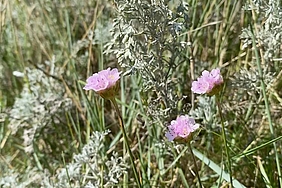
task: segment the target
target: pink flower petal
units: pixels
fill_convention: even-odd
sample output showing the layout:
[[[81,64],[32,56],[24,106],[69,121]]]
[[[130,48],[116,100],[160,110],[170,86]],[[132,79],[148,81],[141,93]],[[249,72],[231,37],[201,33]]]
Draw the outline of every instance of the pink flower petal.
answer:
[[[194,81],[192,82],[192,86],[191,90],[195,93],[199,94],[203,94],[206,93],[209,88],[209,83],[201,80],[197,80],[199,81]]]
[[[110,88],[116,84],[120,77],[119,74],[118,69],[115,68],[111,70],[109,67],[108,69],[100,71],[101,72],[96,73],[89,77],[86,81],[87,82],[84,88],[82,89],[89,90],[93,90],[96,92],[97,92],[109,89]]]
[[[175,140],[174,139],[176,136],[177,135],[169,132],[168,131],[165,135],[169,141]]]
[[[201,94],[208,93],[212,91],[214,87],[223,83],[223,79],[221,75],[220,74],[220,70],[221,69],[217,68],[215,69],[214,69],[210,72],[209,72],[206,70],[203,71],[201,77],[196,80],[198,81],[194,81],[193,80],[191,89],[194,93]]]

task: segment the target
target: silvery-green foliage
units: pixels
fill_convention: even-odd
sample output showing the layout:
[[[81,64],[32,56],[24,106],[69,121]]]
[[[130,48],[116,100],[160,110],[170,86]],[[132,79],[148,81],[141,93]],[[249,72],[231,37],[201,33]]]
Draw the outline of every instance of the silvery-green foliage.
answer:
[[[124,161],[122,157],[118,157],[118,153],[114,152],[108,161],[105,163],[108,169],[109,169],[108,174],[104,175],[104,179],[106,183],[105,184],[106,187],[112,186],[119,183],[119,179],[123,174],[127,173],[126,168],[127,170],[127,166]]]
[[[101,153],[104,148],[104,139],[110,131],[109,130],[104,132],[94,132],[90,138],[89,143],[85,145],[82,149],[81,153],[77,154],[73,156],[73,161],[60,170],[54,177],[56,178],[48,177],[49,181],[47,180],[43,181],[41,185],[44,187],[48,185],[53,185],[54,187],[61,188],[65,187],[67,185],[74,187],[102,187],[109,187],[113,186],[119,182],[121,176],[126,172],[127,166],[122,157],[119,157],[117,153],[113,152],[109,158]]]
[[[245,11],[252,11],[252,10],[256,11],[258,18],[256,19],[260,22],[256,25],[258,32],[256,35],[257,42],[262,48],[264,52],[264,60],[271,61],[281,55],[282,35],[282,13],[281,2],[274,0],[263,1],[259,1],[253,0],[251,3],[245,6]],[[251,38],[250,29],[246,28],[242,30],[241,38],[243,41],[243,48],[244,48],[251,44]]]
[[[39,184],[40,186],[40,188],[54,188],[54,185],[52,180],[53,178],[49,172],[49,171],[45,169],[41,174],[41,180]]]
[[[82,176],[81,172],[81,168],[82,164],[76,163],[70,163],[66,165],[65,168],[61,169],[60,172],[57,177],[59,181],[55,185],[55,187],[59,187],[62,188],[66,186],[66,185],[70,185],[72,187],[79,187],[80,184],[79,181]]]
[[[17,131],[21,129],[23,133],[22,137],[24,141],[23,144],[27,153],[33,152],[33,144],[36,137],[40,136],[39,133],[42,129],[51,125],[55,123],[59,123],[59,120],[57,119],[58,115],[71,107],[72,103],[70,99],[65,97],[64,94],[65,92],[62,85],[59,81],[44,74],[41,70],[29,68],[28,67],[25,69],[26,81],[21,92],[20,97],[16,98],[14,104],[12,108],[9,112],[9,121],[10,121],[8,126],[13,134],[17,133]],[[58,74],[59,70],[55,69],[54,63],[46,62],[50,64],[50,74]]]
[[[239,90],[248,92],[248,94],[252,95],[252,93],[259,93],[261,89],[261,83],[260,81],[261,79],[257,70],[255,70],[252,68],[248,70],[244,68],[243,68],[231,78],[232,82],[232,87],[235,88],[239,89]],[[264,81],[267,87],[271,87],[272,82],[274,81],[274,75],[273,73],[264,71],[263,81]]]
[[[96,27],[94,31],[94,40],[96,44],[104,44],[110,41],[111,39],[111,33],[110,31],[112,30],[113,26],[111,22],[107,21],[103,23],[103,24],[100,22],[99,21],[96,25]]]
[[[262,42],[265,52],[264,58],[267,60],[271,60],[279,53],[281,56],[282,34],[282,13],[281,2],[274,0],[270,0],[268,4],[264,7],[265,9],[265,19],[266,17],[265,23],[261,26],[263,26],[261,30],[258,35],[259,38]]]
[[[107,44],[107,53],[114,53],[118,59],[120,65],[132,73],[136,72],[142,76],[143,80],[143,86],[142,88],[144,92],[154,92],[153,97],[149,99],[144,99],[149,101],[148,107],[150,115],[156,117],[160,114],[156,114],[158,111],[162,116],[172,113],[171,111],[176,108],[177,104],[182,98],[177,92],[180,81],[184,73],[179,71],[187,59],[185,55],[188,45],[184,40],[181,34],[187,30],[189,25],[188,7],[180,1],[175,11],[170,10],[166,2],[161,0],[159,1],[150,0],[146,1],[130,0],[115,0],[118,12],[117,18],[114,21],[112,33],[113,33],[113,41]],[[158,110],[163,108],[163,112]]]
[[[104,147],[104,143],[103,140],[106,135],[111,131],[108,130],[106,131],[101,133],[99,132],[94,132],[91,137],[88,144],[85,145],[82,150],[80,154],[74,155],[73,157],[75,161],[76,162],[81,164],[86,163],[93,163],[97,164],[98,161],[93,161],[94,160],[98,160],[101,151]]]
[[[251,68],[247,69],[242,67],[238,72],[231,76],[227,84],[229,88],[225,91],[229,97],[229,101],[224,102],[224,108],[228,111],[234,113],[238,117],[243,115],[247,113],[251,104],[258,105],[261,101],[261,78],[256,68]],[[267,71],[267,67],[263,71],[263,80],[266,86],[267,90],[272,87],[272,83],[274,82],[275,78],[274,73]],[[257,115],[255,119],[259,119]],[[257,109],[264,110],[258,107]],[[263,111],[258,114],[263,114]],[[244,118],[240,119],[241,120]]]
[[[242,49],[246,49],[248,47],[252,45],[252,34],[249,28],[244,28],[243,27],[242,32],[240,36],[241,41],[242,39],[243,46],[242,44]]]
[[[99,185],[95,185],[90,182],[92,181],[90,181],[83,187],[86,188],[99,188]]]
[[[18,183],[18,179],[17,181],[19,174],[11,170],[9,170],[6,174],[2,175],[2,177],[0,179],[0,186],[4,188],[15,187],[16,187]],[[3,170],[2,168],[2,173],[4,173]]]
[[[215,102],[215,97],[203,96],[197,96],[197,107],[193,110],[190,111],[190,115],[196,119],[198,119],[202,120],[202,124],[204,125],[208,125],[209,124],[214,123],[215,117],[217,112]]]
[[[24,172],[20,173],[10,169],[9,170],[1,169],[2,176],[0,176],[0,187],[7,188],[21,188],[32,187],[32,185],[38,184],[41,182],[42,178],[42,173],[37,170],[37,169],[29,167],[27,167]]]
[[[249,11],[247,10],[253,10],[257,12],[258,14],[260,11],[260,7],[261,9],[260,4],[264,1],[262,0],[252,0],[251,3],[247,2],[243,5],[243,10]]]

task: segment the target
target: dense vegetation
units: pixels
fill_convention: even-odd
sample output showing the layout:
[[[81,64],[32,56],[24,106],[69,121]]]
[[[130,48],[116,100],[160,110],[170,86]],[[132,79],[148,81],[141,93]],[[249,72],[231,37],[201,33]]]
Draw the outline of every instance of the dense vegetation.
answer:
[[[143,187],[195,187],[199,186],[195,171],[197,166],[203,187],[230,187],[229,173],[233,175],[233,187],[282,187],[281,167],[282,99],[282,17],[281,2],[270,0],[226,1],[212,0],[118,0],[112,1],[94,0],[90,1],[64,0],[31,0],[27,1],[3,0],[0,3],[0,75],[1,79],[0,88],[0,187],[137,187],[136,181],[122,132],[119,127],[117,115],[110,101],[105,100],[94,92],[83,90],[87,78],[94,73],[109,67],[116,67],[121,71],[120,92],[116,98],[123,119],[138,175]],[[191,143],[197,165],[193,161],[193,156],[187,145],[176,142],[169,142],[165,136],[168,126],[172,120],[183,114],[193,117],[200,127],[195,133]],[[196,80],[205,69],[209,71],[219,67],[225,83],[218,97],[191,93],[191,82]],[[222,134],[224,129],[226,139]],[[228,154],[224,142],[229,150]]]

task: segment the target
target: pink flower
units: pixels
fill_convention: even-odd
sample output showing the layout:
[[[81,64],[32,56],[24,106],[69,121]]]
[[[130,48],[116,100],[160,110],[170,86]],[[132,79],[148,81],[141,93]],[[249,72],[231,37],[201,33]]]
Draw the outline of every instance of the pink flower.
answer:
[[[178,117],[176,118],[178,119],[171,121],[171,123],[168,127],[168,132],[164,135],[169,139],[167,140],[171,141],[175,139],[179,140],[180,139],[187,139],[189,135],[197,129],[199,128],[199,124],[196,124],[194,119],[193,118],[189,118],[188,115],[182,115]]]
[[[211,93],[213,89],[217,86],[219,86],[223,83],[223,79],[221,75],[220,74],[220,69],[218,68],[216,69],[214,69],[210,72],[209,72],[205,70],[202,72],[202,76],[195,81],[192,82],[192,87],[191,89],[193,92],[198,94]]]
[[[119,70],[115,68],[111,70],[110,69],[112,68],[108,68],[108,69],[100,71],[101,72],[96,73],[89,77],[86,81],[87,82],[84,88],[82,89],[89,90],[93,90],[102,96],[102,97],[107,98],[114,96],[117,91],[117,87],[118,89],[117,83],[120,77],[120,72],[117,71]]]

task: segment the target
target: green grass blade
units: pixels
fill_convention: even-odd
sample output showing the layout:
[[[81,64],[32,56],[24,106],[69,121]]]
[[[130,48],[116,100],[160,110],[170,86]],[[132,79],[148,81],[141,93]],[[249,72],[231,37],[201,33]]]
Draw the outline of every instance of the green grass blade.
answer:
[[[230,181],[230,175],[226,172],[222,170],[222,168],[212,161],[199,151],[195,149],[193,149],[193,152],[195,156],[199,159],[220,176],[221,175],[224,180],[228,182]],[[233,186],[236,188],[244,188],[246,187],[237,180],[238,179],[233,178]]]

